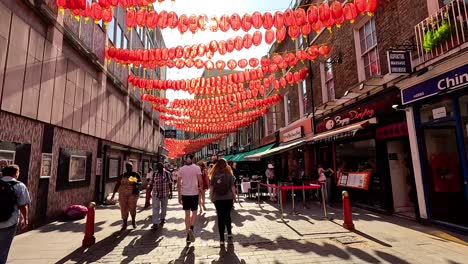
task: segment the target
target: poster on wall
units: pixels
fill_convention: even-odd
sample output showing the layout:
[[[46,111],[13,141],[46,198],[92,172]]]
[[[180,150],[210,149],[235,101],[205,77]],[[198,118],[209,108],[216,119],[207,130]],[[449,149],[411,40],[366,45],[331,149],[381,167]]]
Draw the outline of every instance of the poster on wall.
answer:
[[[370,172],[341,172],[337,184],[337,186],[343,187],[360,189],[367,190],[369,189],[370,178],[371,174]]]
[[[52,160],[53,154],[49,153],[42,153],[41,171],[40,176],[42,178],[47,178],[51,176],[52,164]]]
[[[102,158],[97,158],[96,161],[96,175],[102,175]]]
[[[7,164],[9,165],[14,163],[15,157],[16,152],[15,151],[5,150],[0,150],[0,160],[2,160],[4,161],[0,163],[0,170]]]
[[[86,178],[86,156],[71,155],[70,157],[69,172],[69,180],[70,182],[79,181],[84,181]]]
[[[119,175],[119,160],[117,159],[110,159],[109,162],[109,178],[117,178]]]

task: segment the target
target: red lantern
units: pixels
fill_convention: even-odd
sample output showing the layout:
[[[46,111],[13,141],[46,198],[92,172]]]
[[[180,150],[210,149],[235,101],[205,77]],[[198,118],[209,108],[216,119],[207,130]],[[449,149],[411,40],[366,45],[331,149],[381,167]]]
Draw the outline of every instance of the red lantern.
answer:
[[[303,25],[301,28],[301,34],[305,37],[306,37],[310,34],[311,30],[311,28],[310,24],[306,23],[308,24]]]
[[[329,4],[324,3],[319,6],[319,18],[322,23],[324,23],[329,20],[331,15],[330,14],[330,9],[328,5]]]
[[[329,46],[325,45],[321,46],[318,50],[319,54],[326,57],[329,54],[330,50]]]
[[[298,26],[302,26],[306,24],[307,22],[307,15],[304,9],[302,8],[297,8],[295,12],[296,25]]]
[[[355,5],[357,13],[360,14],[364,13],[367,9],[367,0],[355,0]]]
[[[234,48],[238,51],[240,51],[243,47],[243,39],[239,36],[237,36],[234,41]]]
[[[246,34],[243,39],[243,45],[245,49],[249,49],[252,45],[253,44],[252,39],[252,35],[248,34]]]
[[[291,9],[287,9],[284,13],[284,22],[285,26],[295,26],[296,24],[295,14],[293,10]]]
[[[146,18],[146,10],[142,9],[141,9],[136,12],[136,22],[139,27],[141,27],[145,26]]]
[[[175,12],[171,11],[168,15],[168,22],[169,28],[173,29],[177,27],[178,27],[179,20],[178,16]]]
[[[307,51],[309,61],[310,60],[315,60],[318,56],[319,52],[316,46],[311,46]]]
[[[276,34],[276,38],[278,42],[282,42],[285,39],[286,35],[286,27],[282,27],[282,28],[277,29]]]
[[[265,42],[268,44],[272,44],[274,42],[275,38],[275,34],[274,30],[270,29],[268,29],[267,31],[266,29],[265,36]]]
[[[252,17],[248,14],[244,14],[244,16],[242,18],[242,25],[241,25],[243,30],[246,32],[247,32],[251,29],[252,25]]]
[[[110,6],[110,1],[108,0],[99,0],[98,4],[99,2],[99,4],[102,8],[103,9],[108,9]],[[77,3],[79,1],[76,1],[76,2],[72,0],[71,2],[73,2]],[[78,8],[78,6],[75,7]]]
[[[205,63],[200,59],[196,59],[194,62],[195,67],[198,69],[202,69],[205,65]]]
[[[330,7],[331,11],[331,17],[336,20],[343,16],[343,11],[342,4],[338,1],[334,1],[331,5]]]
[[[249,60],[249,64],[252,68],[256,68],[259,64],[259,60],[256,58],[252,58]]]
[[[227,45],[226,41],[221,40],[218,44],[218,50],[219,54],[223,55],[226,54],[227,50],[226,45],[227,47]]]
[[[371,16],[377,8],[378,6],[378,0],[368,0],[367,3],[367,9],[366,9],[368,13],[369,16]]]
[[[215,52],[218,50],[218,42],[216,40],[212,40],[211,42],[210,40],[209,46],[209,50],[214,53]]]
[[[62,10],[66,8],[67,8],[67,0],[56,0],[56,3],[60,10],[61,8]]]
[[[309,24],[313,24],[318,22],[319,15],[317,6],[312,5],[308,7],[307,14]]]
[[[95,23],[99,23],[99,22],[102,18],[102,9],[100,5],[97,3],[95,2],[91,4],[91,16]],[[130,19],[128,19],[129,15],[129,13],[128,11],[126,17],[127,17],[126,21],[128,26],[130,22],[131,23],[134,25],[135,21],[134,22],[135,16],[134,18],[135,13],[134,12],[130,15]],[[129,26],[129,28],[132,27],[134,26]]]
[[[294,40],[299,36],[300,32],[300,28],[297,26],[289,26],[288,29],[288,35]]]
[[[235,46],[235,41],[232,39],[228,39],[226,43],[226,48],[227,52],[231,53],[234,50]]]
[[[351,22],[349,23],[354,23],[356,16],[357,18],[357,13],[355,5],[352,3],[347,3],[344,7],[343,11],[345,19]]]
[[[207,27],[208,17],[205,15],[199,15],[197,18],[197,23],[198,29],[203,30],[201,31],[205,31]]]
[[[151,29],[156,27],[158,23],[158,14],[153,10],[152,10],[147,14],[146,19],[146,23],[147,27]]]
[[[220,60],[219,59],[216,63],[216,69],[219,70],[224,70],[224,69],[226,65],[226,63],[224,61]]]
[[[188,29],[189,21],[188,17],[184,14],[180,16],[179,20],[178,29],[181,34],[185,33]],[[157,23],[157,20],[156,21]]]
[[[313,29],[316,33],[320,33],[320,32],[323,27],[323,25],[321,21],[318,21],[318,22],[311,25],[312,31]]]
[[[256,29],[258,29],[262,27],[263,25],[263,21],[262,16],[260,12],[257,11],[253,13],[251,18],[252,22],[252,26]]]
[[[241,27],[241,19],[239,15],[235,13],[230,17],[230,24],[231,28],[235,31],[238,31]]]
[[[245,59],[240,59],[237,64],[240,68],[244,69],[248,64],[248,61]]]
[[[230,29],[230,25],[229,16],[225,15],[221,16],[221,17],[219,21],[219,27],[222,32],[226,32]]]
[[[113,17],[113,9],[110,8],[102,10],[102,19],[105,25],[107,25],[112,21]]]
[[[198,29],[198,17],[194,15],[191,15],[188,20],[188,28],[193,35]],[[160,19],[159,19],[161,22],[161,15],[163,11],[160,14]]]
[[[265,12],[263,16],[263,27],[267,30],[271,29],[274,23],[273,15],[269,12]]]
[[[255,31],[253,35],[252,42],[253,40],[253,45],[258,46],[261,44],[262,40],[263,37],[261,32],[259,31]]]
[[[162,10],[159,14],[158,24],[161,29],[164,29],[168,27],[168,15],[167,11]],[[141,8],[140,10],[142,10]]]
[[[284,27],[284,23],[283,14],[281,11],[277,11],[276,13],[275,11],[274,22],[274,26],[278,29],[279,29]]]

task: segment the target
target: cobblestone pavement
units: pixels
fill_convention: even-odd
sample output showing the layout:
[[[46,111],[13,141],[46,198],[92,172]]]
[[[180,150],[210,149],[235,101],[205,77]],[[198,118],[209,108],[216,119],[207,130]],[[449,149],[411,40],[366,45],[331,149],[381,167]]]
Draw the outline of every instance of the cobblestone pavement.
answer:
[[[375,215],[364,211],[355,210],[355,224],[358,231],[350,232],[341,227],[340,210],[330,209],[329,216],[336,219],[331,221],[323,218],[323,213],[319,204],[311,203],[309,209],[297,208],[301,215],[285,214],[285,222],[281,221],[276,205],[263,203],[261,208],[252,200],[237,204],[233,214],[233,222],[234,244],[221,248],[218,241],[215,210],[212,204],[208,203],[208,211],[202,214],[195,229],[197,238],[196,242],[187,246],[185,242],[183,212],[177,203],[177,199],[171,199],[166,222],[163,228],[157,231],[150,230],[151,211],[140,208],[138,228],[120,232],[119,210],[117,206],[99,208],[96,213],[96,244],[88,249],[80,248],[84,227],[82,222],[56,222],[18,236],[15,239],[10,256],[9,263],[276,263],[443,263],[454,264],[468,263],[468,250],[465,237],[458,238],[436,229],[421,226],[415,222],[388,216]],[[457,239],[459,243],[455,243],[436,235],[441,233]],[[286,208],[284,212],[289,212],[291,208]]]

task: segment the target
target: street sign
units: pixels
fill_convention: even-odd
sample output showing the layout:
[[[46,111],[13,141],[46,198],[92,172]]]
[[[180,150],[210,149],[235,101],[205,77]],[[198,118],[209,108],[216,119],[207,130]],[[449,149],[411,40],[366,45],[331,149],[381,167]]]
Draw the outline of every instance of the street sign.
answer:
[[[410,51],[404,50],[389,50],[388,52],[387,50],[387,55],[390,73],[397,74],[409,74],[412,72],[411,61],[411,55]]]

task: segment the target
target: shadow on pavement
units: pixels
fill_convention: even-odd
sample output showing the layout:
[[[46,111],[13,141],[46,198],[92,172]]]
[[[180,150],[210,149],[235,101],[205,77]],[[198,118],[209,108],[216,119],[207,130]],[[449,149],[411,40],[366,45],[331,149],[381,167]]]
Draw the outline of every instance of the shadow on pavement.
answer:
[[[230,244],[226,246],[228,247],[223,246],[221,247],[219,253],[219,258],[218,260],[214,260],[213,259],[212,264],[244,264],[247,262],[244,260],[239,258],[236,254],[234,245]]]

